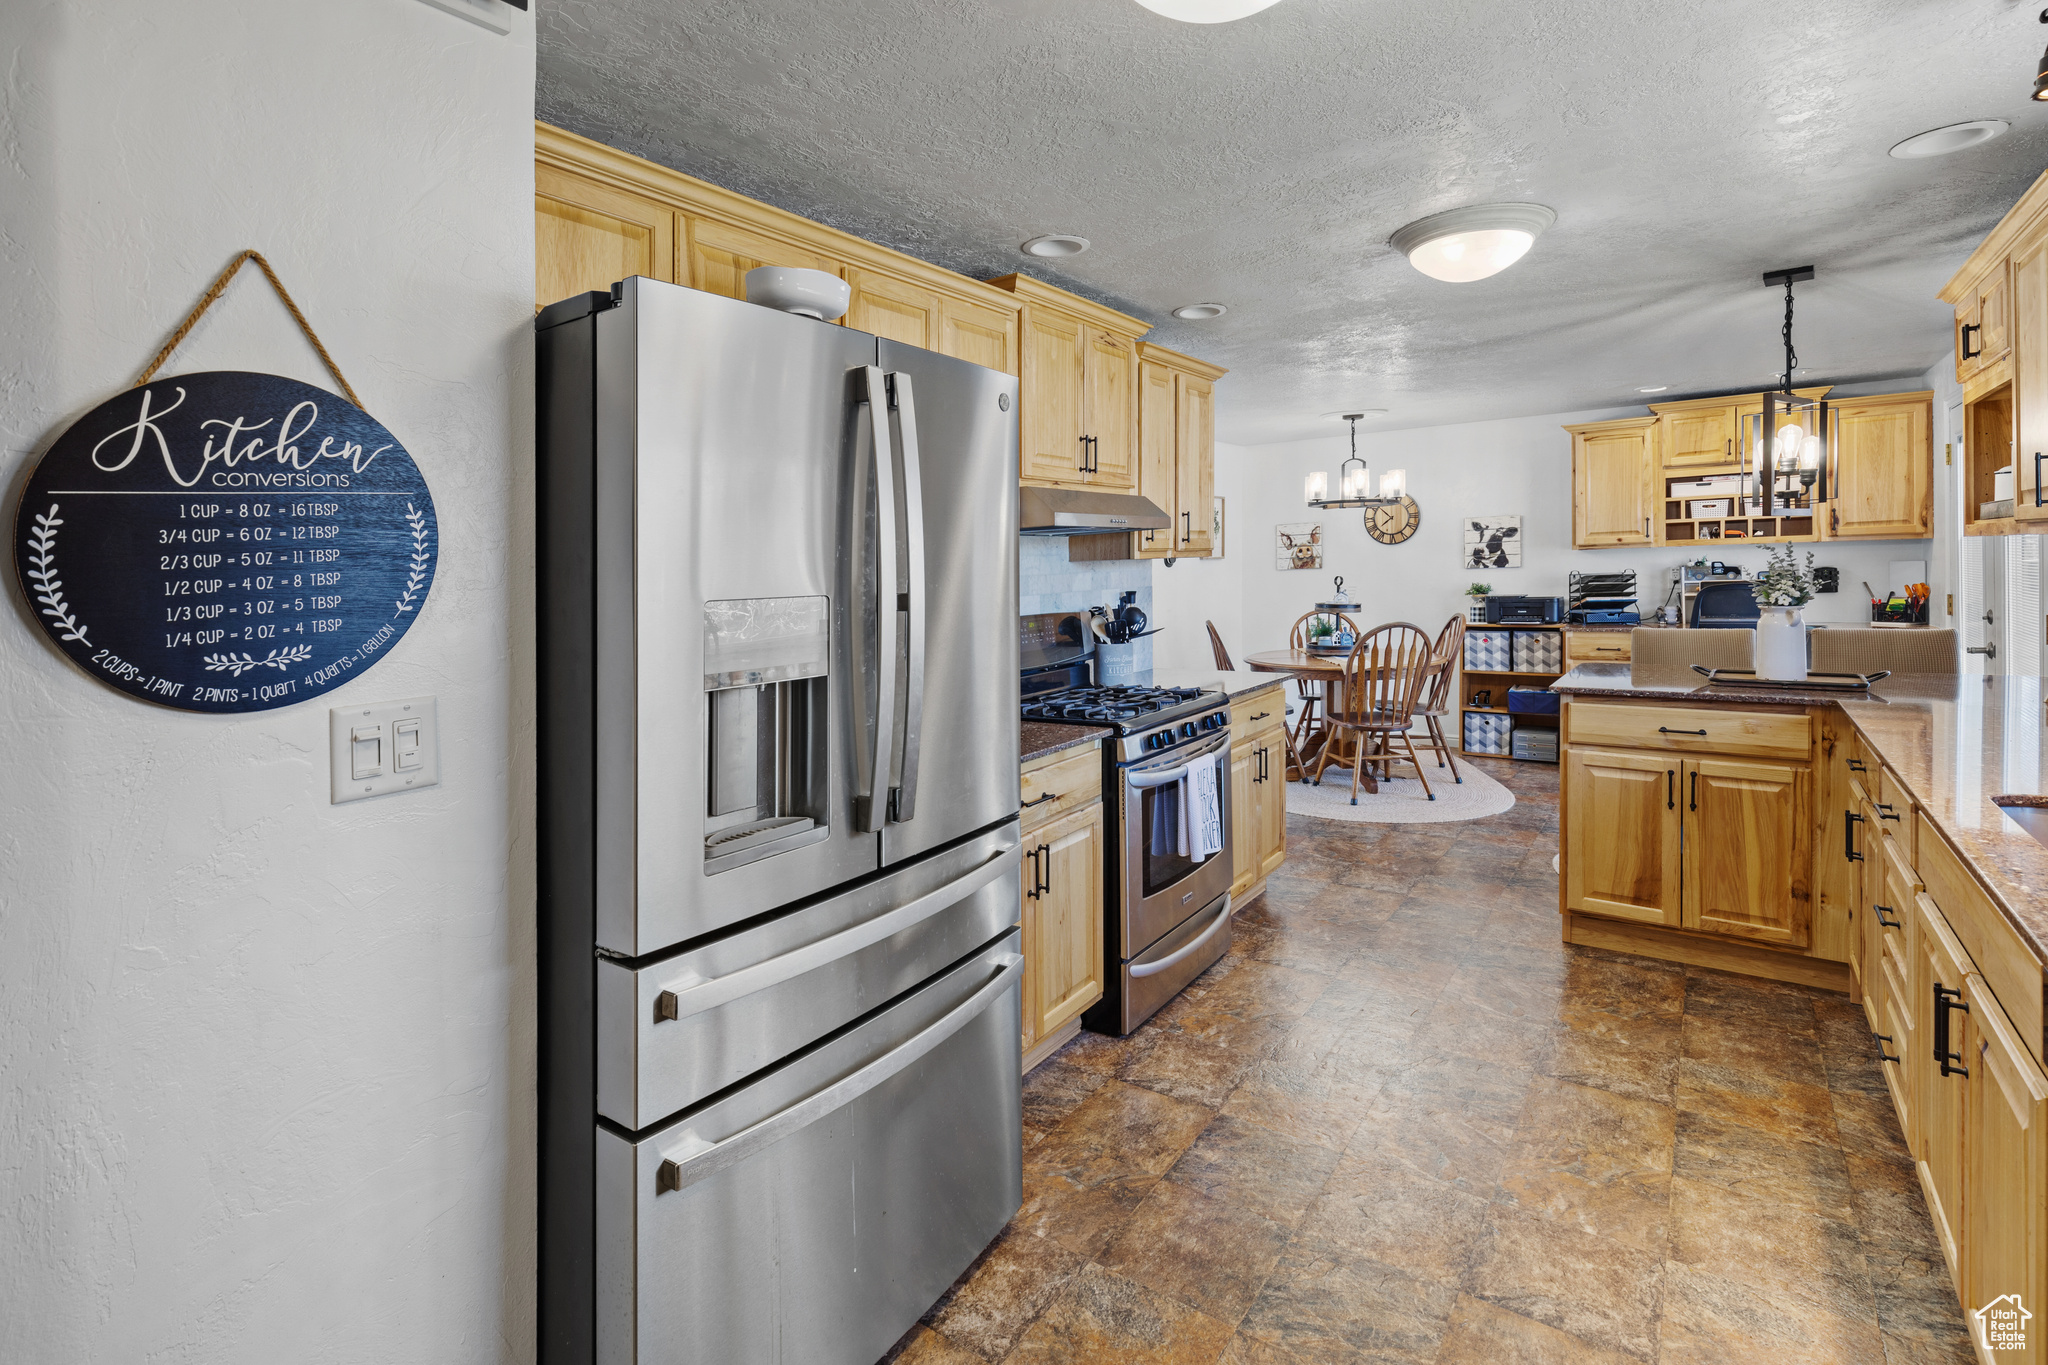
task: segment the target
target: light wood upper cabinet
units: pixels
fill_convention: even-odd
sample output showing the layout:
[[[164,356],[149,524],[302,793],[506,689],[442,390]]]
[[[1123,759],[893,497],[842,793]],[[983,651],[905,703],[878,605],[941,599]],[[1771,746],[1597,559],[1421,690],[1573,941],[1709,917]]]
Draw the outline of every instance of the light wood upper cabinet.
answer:
[[[1833,539],[1923,538],[1932,535],[1931,391],[1860,399],[1845,399],[1832,406],[1836,473],[1827,514],[1827,536]]]
[[[1954,336],[1957,378],[1962,383],[2006,357],[2012,345],[2010,276],[2008,262],[2000,261],[1971,284],[1956,307]]]
[[[2038,232],[2021,245],[2012,266],[2013,327],[2011,400],[2005,404],[1995,397],[1971,405],[1974,444],[1968,450],[1971,466],[1981,474],[1966,493],[1979,501],[1965,505],[1965,520],[1975,520],[1979,504],[1991,498],[1989,471],[2004,462],[1996,449],[2002,436],[2010,438],[2011,411],[2016,406],[2018,446],[2007,440],[2003,454],[2009,457],[2015,472],[2015,519],[2026,523],[2048,519],[2048,490],[2041,489],[2042,455],[2048,452],[2048,232]],[[1974,428],[1988,422],[2008,428],[2001,432],[1980,432]]]
[[[1099,800],[1027,836],[1042,868],[1037,896],[1026,896],[1025,951],[1032,982],[1024,1004],[1031,1017],[1026,1033],[1044,1039],[1102,997],[1104,980],[1103,859],[1104,812]],[[1030,890],[1033,864],[1026,859],[1026,887]]]
[[[1179,554],[1192,557],[1207,557],[1213,550],[1214,408],[1213,383],[1186,373],[1176,376],[1177,392],[1176,424],[1177,504],[1174,531]]]
[[[1677,806],[1678,774],[1683,761],[1674,755],[1571,748],[1565,755],[1564,799],[1571,816],[1566,823],[1565,905],[1572,910],[1677,928],[1681,913],[1681,824]]]
[[[1572,434],[1574,545],[1579,548],[1653,544],[1653,485],[1657,477],[1656,417],[1623,419],[1564,428]]]
[[[1086,428],[1091,441],[1087,484],[1127,490],[1134,487],[1137,443],[1137,416],[1136,405],[1137,365],[1135,340],[1094,327],[1089,327],[1086,363]]]
[[[676,212],[655,200],[543,166],[536,169],[536,308],[589,291],[608,291],[614,282],[636,275],[674,282]]]
[[[1139,428],[1138,493],[1160,507],[1172,522],[1170,528],[1134,533],[1136,557],[1143,559],[1173,555],[1180,528],[1178,512],[1180,487],[1176,465],[1177,372],[1163,363],[1147,359],[1139,363]]]
[[[962,299],[942,296],[940,304],[940,331],[935,349],[949,356],[1013,375],[1020,374],[1018,313],[1014,308],[997,309]]]
[[[1665,413],[1660,420],[1662,464],[1668,468],[1720,465],[1733,462],[1736,457],[1736,408],[1731,405]]]
[[[1088,463],[1085,426],[1087,326],[1070,316],[1050,309],[1026,307],[1022,321],[1023,354],[1020,471],[1024,483],[1082,485]]]
[[[1686,759],[1682,771],[1685,856],[1684,927],[1775,945],[1804,946],[1809,938],[1811,905],[1811,771],[1809,766],[1711,758]]]
[[[852,268],[845,273],[850,287],[849,309],[843,322],[849,327],[923,349],[937,350],[942,330],[940,294],[875,270]]]

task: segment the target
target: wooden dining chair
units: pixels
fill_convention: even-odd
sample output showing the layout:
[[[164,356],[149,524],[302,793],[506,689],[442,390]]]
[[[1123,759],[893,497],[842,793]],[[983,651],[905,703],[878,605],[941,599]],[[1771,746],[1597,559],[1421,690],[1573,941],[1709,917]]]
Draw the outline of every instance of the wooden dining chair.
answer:
[[[1456,714],[1454,686],[1463,651],[1466,619],[1462,614],[1451,617],[1436,639],[1432,650],[1437,666],[1425,685],[1416,712],[1423,719],[1428,737],[1428,745],[1436,754],[1439,767],[1448,766],[1456,783],[1463,783],[1455,763],[1455,747],[1450,744],[1444,730],[1444,720]]]
[[[1356,805],[1359,783],[1368,764],[1388,766],[1404,761],[1413,766],[1429,800],[1435,799],[1408,732],[1413,722],[1417,701],[1436,667],[1432,639],[1417,626],[1403,622],[1385,624],[1360,637],[1344,665],[1342,696],[1325,708],[1325,724],[1329,732],[1318,761],[1315,782],[1320,786],[1324,770],[1333,759],[1352,770],[1352,804]],[[1394,748],[1397,741],[1407,754],[1403,759]]]
[[[1308,745],[1319,729],[1317,718],[1318,707],[1325,702],[1325,685],[1321,682],[1297,676],[1295,681],[1302,712],[1295,722],[1290,739],[1290,747],[1296,754],[1308,752]],[[1308,632],[1308,623],[1320,619],[1334,619],[1350,629],[1355,638],[1359,633],[1356,622],[1346,614],[1316,611],[1304,614],[1290,628],[1289,649],[1296,653],[1306,652],[1311,642]],[[1307,774],[1304,768],[1303,776],[1306,781]]]
[[[1212,647],[1215,666],[1222,671],[1235,671],[1231,658],[1213,622],[1204,620]]]

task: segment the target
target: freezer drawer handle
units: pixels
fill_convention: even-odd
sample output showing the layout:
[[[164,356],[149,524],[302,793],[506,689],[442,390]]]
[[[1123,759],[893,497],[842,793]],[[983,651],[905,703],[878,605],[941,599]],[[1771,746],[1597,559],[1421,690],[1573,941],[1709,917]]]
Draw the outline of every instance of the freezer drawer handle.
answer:
[[[1018,849],[1007,847],[958,879],[886,913],[791,951],[709,980],[679,982],[661,992],[656,1001],[656,1018],[662,1021],[678,1019],[716,1008],[790,979],[892,936],[983,889],[1020,861]]]
[[[657,1169],[656,1195],[683,1190],[746,1160],[767,1147],[876,1088],[942,1045],[980,1014],[1022,974],[1025,960],[1020,953],[1005,953],[991,960],[1000,966],[998,974],[957,1007],[896,1048],[827,1087],[713,1145],[685,1156],[665,1158]]]
[[[1192,941],[1159,961],[1130,967],[1129,974],[1134,979],[1148,977],[1164,971],[1195,953],[1217,933],[1229,924],[1231,913],[1230,899],[1226,896],[1220,913],[1215,921]]]

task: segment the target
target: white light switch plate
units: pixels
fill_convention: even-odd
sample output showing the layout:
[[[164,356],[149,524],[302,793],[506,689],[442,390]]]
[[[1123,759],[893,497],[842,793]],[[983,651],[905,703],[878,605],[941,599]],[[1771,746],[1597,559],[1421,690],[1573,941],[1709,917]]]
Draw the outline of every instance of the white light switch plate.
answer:
[[[436,697],[422,696],[391,702],[340,707],[330,710],[330,748],[331,802],[337,804],[393,792],[413,790],[438,784],[438,731]]]

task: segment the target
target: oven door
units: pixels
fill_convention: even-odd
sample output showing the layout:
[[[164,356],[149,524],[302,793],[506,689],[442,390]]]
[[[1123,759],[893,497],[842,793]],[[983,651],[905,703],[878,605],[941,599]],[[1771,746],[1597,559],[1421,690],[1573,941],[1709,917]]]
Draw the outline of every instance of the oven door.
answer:
[[[1119,812],[1123,844],[1119,957],[1127,962],[1228,891],[1231,882],[1233,823],[1228,766],[1229,731],[1220,732],[1196,745],[1132,763],[1119,771]],[[1198,863],[1178,852],[1167,792],[1178,788],[1141,785],[1142,779],[1177,770],[1198,759],[1219,759],[1218,793],[1223,825],[1223,849]]]

